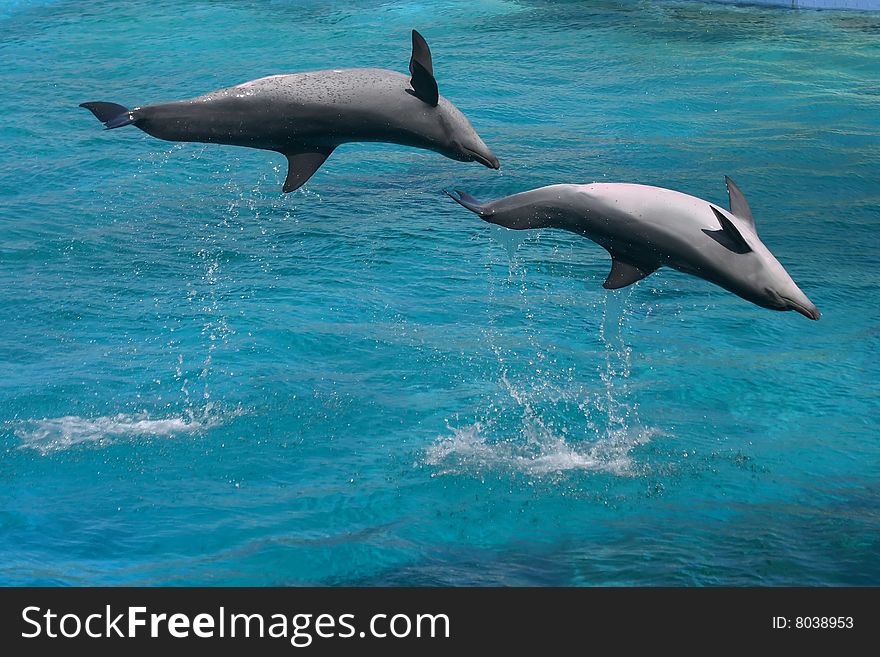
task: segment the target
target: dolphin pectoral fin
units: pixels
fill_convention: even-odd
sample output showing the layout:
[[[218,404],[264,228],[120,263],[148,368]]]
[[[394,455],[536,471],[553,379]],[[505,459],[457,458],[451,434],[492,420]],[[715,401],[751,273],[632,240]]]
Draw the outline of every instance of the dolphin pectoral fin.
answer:
[[[332,153],[333,148],[329,148],[324,150],[316,151],[289,153],[283,153],[287,156],[288,162],[288,173],[283,188],[283,192],[287,193],[295,190],[302,186],[320,167]]]
[[[755,224],[749,205],[740,189],[730,177],[725,176],[725,183],[728,191],[730,210],[732,214],[749,223],[754,230]]]
[[[713,236],[711,231],[704,230],[703,232],[709,235],[721,243],[732,251],[739,254],[747,253],[751,251],[751,247],[743,236],[733,223],[717,208],[710,204],[712,210],[721,225],[722,230],[724,237],[728,239],[729,244],[725,244]]]
[[[646,277],[655,271],[658,267],[638,267],[613,257],[611,271],[602,286],[606,289],[619,289],[632,284]]]
[[[438,106],[439,98],[439,89],[433,74],[432,58],[429,46],[420,33],[413,29],[412,34],[412,53],[409,68],[412,76],[410,82],[412,89],[412,94],[424,102],[434,107]]]

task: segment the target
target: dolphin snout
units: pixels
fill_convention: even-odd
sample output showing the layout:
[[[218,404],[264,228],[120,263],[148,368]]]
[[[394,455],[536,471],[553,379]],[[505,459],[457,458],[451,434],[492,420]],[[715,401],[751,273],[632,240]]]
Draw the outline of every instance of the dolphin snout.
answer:
[[[790,307],[794,310],[813,320],[818,320],[820,317],[820,312],[816,306],[810,302],[808,305],[802,305],[797,303],[791,302]]]
[[[783,311],[794,310],[808,318],[814,320],[818,320],[821,314],[817,307],[797,288],[787,294],[780,294],[770,288],[765,288],[765,292],[771,300],[769,307],[774,309]]]
[[[497,170],[500,169],[500,163],[497,157],[488,148],[482,153],[467,148],[463,148],[464,152],[474,161],[478,162],[489,168]]]
[[[816,306],[805,296],[800,300],[794,300],[783,296],[782,299],[784,303],[786,303],[788,309],[796,311],[810,319],[817,320],[820,318],[820,312]]]

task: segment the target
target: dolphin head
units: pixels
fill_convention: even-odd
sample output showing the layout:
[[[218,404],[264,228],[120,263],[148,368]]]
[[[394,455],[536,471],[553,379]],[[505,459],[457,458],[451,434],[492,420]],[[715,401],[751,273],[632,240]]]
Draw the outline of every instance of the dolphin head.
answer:
[[[409,67],[411,75],[409,82],[411,88],[406,92],[423,103],[414,115],[419,117],[414,135],[419,146],[432,150],[452,159],[467,162],[476,161],[492,169],[500,169],[500,164],[497,158],[481,139],[465,116],[451,102],[440,96],[437,83],[434,77],[431,52],[426,41],[417,31],[412,30],[412,54]]]
[[[820,319],[820,311],[798,287],[794,283],[789,277],[790,285],[784,287],[784,292],[781,293],[772,288],[768,288],[764,291],[771,299],[772,306],[767,306],[779,310],[794,310],[814,321]]]
[[[732,267],[725,267],[721,284],[740,296],[762,307],[782,311],[794,310],[814,321],[820,319],[820,312],[794,281],[782,265],[757,236],[750,213],[744,218],[712,206],[712,210],[722,227],[722,231],[704,231],[732,252]]]
[[[752,260],[751,274],[746,281],[746,292],[750,294],[752,302],[770,309],[782,311],[794,310],[812,320],[819,320],[820,312],[816,306],[797,285],[781,264],[763,244],[758,242],[751,253],[745,255]]]
[[[429,148],[451,159],[466,162],[476,161],[491,169],[500,169],[500,164],[498,159],[476,132],[468,120],[457,107],[447,100],[441,97],[437,106],[432,111],[434,123],[428,132]]]

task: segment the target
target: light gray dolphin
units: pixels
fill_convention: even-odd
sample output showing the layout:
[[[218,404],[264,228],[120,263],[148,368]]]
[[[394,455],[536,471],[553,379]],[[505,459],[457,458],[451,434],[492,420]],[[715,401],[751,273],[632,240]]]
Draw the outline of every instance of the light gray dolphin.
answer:
[[[448,100],[440,96],[433,71],[430,49],[422,36],[413,29],[410,68],[411,77],[385,69],[347,69],[269,76],[187,100],[130,109],[114,103],[88,102],[82,104],[110,129],[132,124],[151,135],[164,140],[217,143],[277,151],[288,157],[289,169],[282,191],[290,192],[304,184],[340,144],[352,142],[387,142],[431,150],[455,160],[479,162],[493,169],[499,169],[499,161],[474,130],[465,116]]]
[[[730,203],[730,211],[702,199],[672,190],[636,184],[608,183],[553,185],[509,196],[490,203],[483,203],[463,192],[447,193],[461,205],[476,213],[485,221],[516,230],[546,227],[562,228],[586,237],[605,248],[612,257],[612,268],[603,286],[607,289],[619,289],[641,280],[662,266],[667,266],[712,282],[757,305],[774,310],[794,310],[813,320],[819,320],[820,313],[758,237],[750,208],[741,191],[729,177],[725,177]]]

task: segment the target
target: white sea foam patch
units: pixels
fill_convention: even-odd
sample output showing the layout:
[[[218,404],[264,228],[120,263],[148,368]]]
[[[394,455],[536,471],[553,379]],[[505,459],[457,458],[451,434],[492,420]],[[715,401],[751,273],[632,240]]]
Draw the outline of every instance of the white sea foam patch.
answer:
[[[146,414],[121,414],[88,418],[69,416],[22,421],[14,430],[22,448],[34,449],[44,454],[66,450],[79,445],[105,446],[121,438],[141,436],[158,437],[171,437],[177,435],[192,434],[212,428],[222,423],[225,415],[205,413],[203,417],[183,417],[151,418]]]
[[[567,438],[543,434],[538,440],[534,435],[497,439],[489,436],[480,422],[462,427],[449,426],[451,435],[441,437],[426,450],[426,463],[439,468],[437,474],[455,474],[464,472],[481,473],[488,471],[514,471],[536,476],[573,471],[606,472],[620,476],[634,476],[635,472],[631,455],[633,449],[650,441],[658,432],[647,427],[626,432],[620,431],[594,441],[570,442]]]

